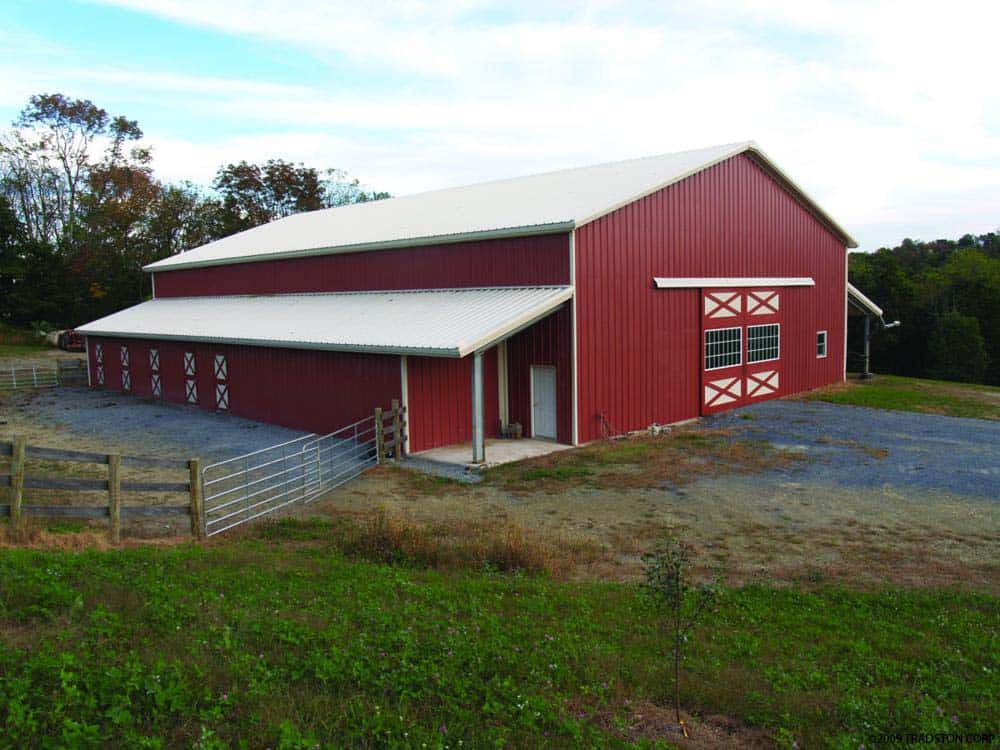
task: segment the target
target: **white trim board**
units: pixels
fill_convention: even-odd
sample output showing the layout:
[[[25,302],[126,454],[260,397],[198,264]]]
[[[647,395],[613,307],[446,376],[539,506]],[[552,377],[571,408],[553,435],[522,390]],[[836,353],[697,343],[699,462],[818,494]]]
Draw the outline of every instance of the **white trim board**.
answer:
[[[579,445],[578,420],[578,382],[579,376],[578,353],[578,328],[575,297],[576,283],[575,230],[569,233],[569,259],[570,285],[574,292],[574,297],[569,306],[571,335],[571,445]]]
[[[772,287],[815,286],[814,278],[809,277],[654,277],[653,281],[655,288],[715,288],[738,287]]]

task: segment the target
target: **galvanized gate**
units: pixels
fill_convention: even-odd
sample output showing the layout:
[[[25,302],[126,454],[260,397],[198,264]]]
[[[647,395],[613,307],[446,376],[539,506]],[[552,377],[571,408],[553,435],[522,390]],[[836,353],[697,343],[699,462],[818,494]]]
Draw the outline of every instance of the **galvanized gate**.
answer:
[[[293,503],[308,501],[350,480],[378,462],[378,439],[375,417],[369,417],[326,435],[310,435],[206,466],[203,471],[205,535],[211,536],[270,513]]]
[[[87,385],[87,369],[85,360],[71,359],[43,363],[11,364],[0,368],[0,391],[31,389],[64,385]]]

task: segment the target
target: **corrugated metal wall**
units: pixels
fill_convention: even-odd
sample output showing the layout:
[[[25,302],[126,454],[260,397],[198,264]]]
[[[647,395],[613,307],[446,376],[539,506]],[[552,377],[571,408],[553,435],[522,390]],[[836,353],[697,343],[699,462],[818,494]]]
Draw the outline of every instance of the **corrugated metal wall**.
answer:
[[[568,234],[559,234],[439,245],[273,261],[266,261],[155,273],[156,297],[243,294],[260,294],[494,286],[567,284],[569,280]]]
[[[699,290],[654,290],[652,277],[814,277],[816,287],[784,289],[782,342],[783,392],[794,392],[836,381],[842,377],[845,279],[845,246],[748,156],[742,154],[620,209],[577,230],[576,249],[578,353],[579,435],[581,442],[601,437],[601,413],[616,431],[644,428],[653,422],[671,422],[699,415],[700,327]],[[815,335],[817,330],[828,330],[829,354],[824,360],[815,358]]]
[[[530,366],[535,365],[556,366],[557,392],[557,441],[564,443],[572,443],[572,371],[571,324],[568,306],[564,306],[538,323],[510,338],[507,343],[509,414],[509,421],[522,423],[525,435],[532,435],[530,392]]]
[[[409,356],[407,362],[409,450],[415,452],[457,443],[471,442],[472,431],[471,356],[461,359]],[[500,433],[497,363],[496,347],[486,352],[484,366],[484,416],[486,437],[496,437]]]
[[[376,406],[388,408],[392,399],[401,397],[401,378],[399,356],[258,347],[220,345],[89,337],[88,344],[92,372],[96,371],[95,344],[102,343],[104,351],[105,389],[121,390],[120,346],[126,343],[130,353],[132,392],[139,397],[152,395],[148,350],[154,346],[159,352],[163,400],[186,404],[184,352],[195,353],[199,408],[216,410],[214,358],[216,354],[224,354],[227,360],[230,413],[251,419],[319,433],[329,432],[371,414]]]

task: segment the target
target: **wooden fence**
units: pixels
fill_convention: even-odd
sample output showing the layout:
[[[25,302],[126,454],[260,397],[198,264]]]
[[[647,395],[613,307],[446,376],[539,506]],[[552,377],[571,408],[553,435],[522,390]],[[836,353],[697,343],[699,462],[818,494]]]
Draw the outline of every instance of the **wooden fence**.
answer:
[[[14,364],[0,366],[0,392],[36,388],[53,387],[61,385],[87,384],[87,365],[83,359],[65,359],[39,364]]]
[[[181,460],[128,456],[57,449],[28,445],[24,437],[15,437],[12,442],[0,442],[0,458],[9,457],[10,473],[0,473],[0,487],[9,487],[9,505],[0,505],[0,517],[9,516],[12,529],[22,528],[25,516],[88,518],[109,518],[110,537],[114,543],[120,541],[121,518],[144,518],[174,515],[190,516],[192,534],[197,538],[203,538],[204,532],[202,501],[201,468],[200,459]],[[24,489],[71,490],[106,494],[107,505],[76,506],[72,505],[27,505],[23,503]],[[31,461],[70,463],[106,466],[106,476],[102,478],[59,476],[38,476],[28,472]],[[123,467],[170,469],[186,472],[186,481],[164,482],[123,481],[121,473]],[[144,492],[187,494],[188,500],[184,505],[128,505],[123,502],[123,495]]]
[[[379,464],[387,457],[391,456],[398,460],[402,458],[402,453],[406,440],[406,407],[401,407],[398,399],[392,399],[390,411],[376,408],[374,413],[375,433],[378,460]]]

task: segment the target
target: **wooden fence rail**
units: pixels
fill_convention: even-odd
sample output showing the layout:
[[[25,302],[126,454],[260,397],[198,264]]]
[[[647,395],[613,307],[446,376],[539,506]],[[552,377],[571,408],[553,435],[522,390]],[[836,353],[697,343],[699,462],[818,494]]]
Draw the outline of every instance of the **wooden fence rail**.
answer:
[[[182,460],[142,457],[67,450],[28,445],[24,437],[15,437],[12,442],[0,442],[0,457],[10,457],[10,473],[0,473],[0,487],[9,487],[10,504],[0,506],[0,517],[10,516],[12,528],[21,529],[25,516],[92,518],[109,518],[109,529],[112,542],[120,542],[121,519],[175,515],[190,515],[192,535],[202,539],[204,532],[201,499],[202,495],[200,463],[198,459]],[[36,505],[23,503],[25,489],[71,490],[106,493],[107,506]],[[30,461],[63,462],[107,466],[106,476],[102,478],[43,476],[27,473]],[[185,505],[130,506],[122,503],[123,493],[139,493],[144,492],[183,493],[190,497]],[[185,472],[187,481],[122,481],[121,474],[122,467],[171,469]]]

